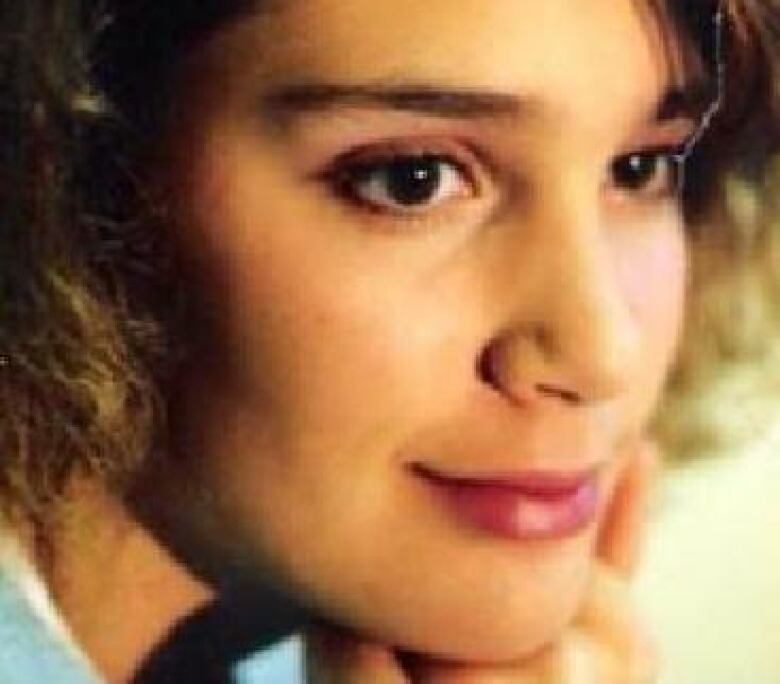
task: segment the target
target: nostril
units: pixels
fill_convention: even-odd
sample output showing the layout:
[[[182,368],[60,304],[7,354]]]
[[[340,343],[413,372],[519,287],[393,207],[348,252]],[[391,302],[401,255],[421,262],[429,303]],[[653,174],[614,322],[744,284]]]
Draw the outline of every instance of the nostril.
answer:
[[[493,388],[497,388],[498,384],[498,378],[496,374],[494,359],[493,345],[487,345],[478,356],[476,364],[476,370],[478,378],[484,383]]]
[[[533,344],[525,347],[518,341],[508,345],[507,340],[502,338],[494,341],[483,348],[478,355],[475,364],[475,371],[478,379],[488,387],[515,402],[525,403],[537,400],[548,399],[574,406],[582,403],[587,399],[576,383],[568,381],[555,369],[549,367]]]
[[[581,403],[583,398],[581,394],[575,390],[570,389],[562,386],[546,383],[538,383],[535,385],[536,391],[539,395],[546,396],[553,398],[557,398],[571,404],[577,404]]]

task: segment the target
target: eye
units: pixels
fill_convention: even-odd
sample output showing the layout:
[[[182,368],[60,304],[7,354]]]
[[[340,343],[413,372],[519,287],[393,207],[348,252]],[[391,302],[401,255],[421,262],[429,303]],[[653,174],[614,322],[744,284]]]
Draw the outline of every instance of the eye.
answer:
[[[623,193],[637,194],[644,197],[655,198],[674,196],[678,194],[682,184],[686,152],[680,148],[664,148],[637,151],[618,156],[611,162],[609,170],[609,185]]]
[[[370,159],[348,160],[337,165],[335,172],[335,184],[342,195],[373,210],[394,213],[419,213],[431,210],[449,201],[472,196],[475,192],[474,184],[461,163],[445,155],[426,153],[394,153]]]

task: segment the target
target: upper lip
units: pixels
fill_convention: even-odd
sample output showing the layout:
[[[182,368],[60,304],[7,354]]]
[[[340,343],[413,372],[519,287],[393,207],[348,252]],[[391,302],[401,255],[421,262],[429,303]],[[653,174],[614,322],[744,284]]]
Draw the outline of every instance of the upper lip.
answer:
[[[535,469],[511,471],[486,471],[471,473],[450,473],[418,463],[412,463],[412,469],[417,474],[443,484],[467,486],[504,487],[521,491],[525,494],[543,496],[565,495],[578,489],[597,475],[598,466],[569,471],[546,469]]]

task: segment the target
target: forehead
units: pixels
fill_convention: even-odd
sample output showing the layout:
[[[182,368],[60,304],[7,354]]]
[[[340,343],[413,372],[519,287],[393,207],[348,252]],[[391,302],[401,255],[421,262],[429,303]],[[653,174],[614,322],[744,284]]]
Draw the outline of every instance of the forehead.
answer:
[[[233,45],[243,46],[238,57],[243,68],[254,63],[266,82],[335,83],[418,83],[499,91],[536,97],[551,109],[565,113],[573,108],[579,116],[592,112],[604,117],[609,109],[620,119],[629,112],[604,106],[609,103],[626,103],[644,112],[651,107],[669,83],[674,61],[669,38],[660,30],[658,14],[643,0],[414,0],[396,0],[386,3],[373,0],[287,0],[273,4],[273,10],[236,25]]]

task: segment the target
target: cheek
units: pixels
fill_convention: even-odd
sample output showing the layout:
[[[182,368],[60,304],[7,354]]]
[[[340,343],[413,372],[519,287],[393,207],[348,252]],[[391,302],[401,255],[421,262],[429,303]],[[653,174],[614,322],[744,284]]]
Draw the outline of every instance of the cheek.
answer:
[[[660,383],[672,359],[681,330],[687,263],[684,233],[679,220],[670,216],[667,221],[661,222],[653,229],[644,228],[621,237],[615,250],[618,276],[622,290],[643,337],[643,365],[654,377],[649,380]]]
[[[208,148],[219,149],[197,170],[192,170],[186,223],[182,226],[180,239],[212,307],[213,349],[221,374],[217,379],[219,389],[262,412],[264,424],[286,439],[310,442],[315,439],[320,452],[351,453],[350,444],[378,442],[370,435],[384,435],[398,442],[402,431],[413,428],[416,417],[431,415],[431,397],[448,393],[440,378],[442,340],[453,338],[453,325],[463,325],[462,308],[442,302],[443,297],[423,296],[418,282],[425,267],[416,255],[362,235],[341,213],[324,211],[270,163],[265,163],[257,151],[216,139]]]

